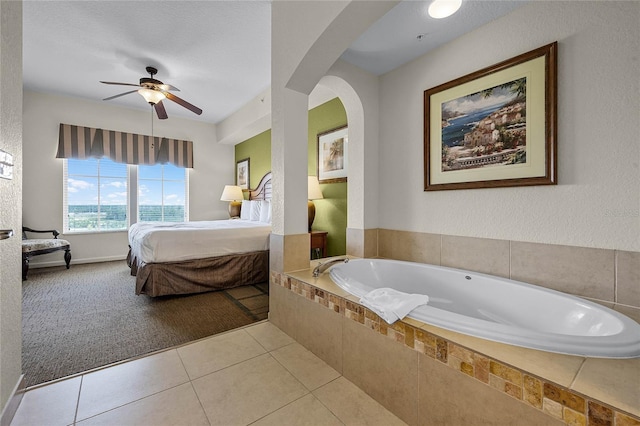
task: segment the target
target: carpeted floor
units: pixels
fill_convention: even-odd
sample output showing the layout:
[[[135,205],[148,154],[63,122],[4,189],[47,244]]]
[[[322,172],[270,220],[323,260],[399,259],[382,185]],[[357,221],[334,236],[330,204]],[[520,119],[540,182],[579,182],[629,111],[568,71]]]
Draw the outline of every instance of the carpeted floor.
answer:
[[[22,363],[27,387],[180,344],[246,325],[266,318],[268,310],[268,283],[194,295],[153,298],[135,295],[135,277],[130,276],[129,269],[124,261],[74,265],[68,271],[64,267],[30,269],[28,281],[23,281],[23,342]]]

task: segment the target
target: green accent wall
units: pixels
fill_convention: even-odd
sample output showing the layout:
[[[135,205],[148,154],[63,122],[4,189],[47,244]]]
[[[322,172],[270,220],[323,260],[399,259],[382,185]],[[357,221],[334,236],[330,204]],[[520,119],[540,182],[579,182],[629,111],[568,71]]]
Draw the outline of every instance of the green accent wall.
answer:
[[[346,255],[347,199],[347,183],[340,183],[320,184],[324,199],[314,201],[316,208],[316,214],[312,229],[316,231],[328,231],[327,248],[327,256]],[[317,135],[324,132],[347,125],[347,119],[346,112],[340,99],[336,98],[309,111],[308,128],[308,175],[317,175]],[[255,188],[263,175],[271,169],[271,129],[240,143],[235,146],[235,162],[250,158],[250,188]]]
[[[271,131],[270,129],[234,146],[235,148],[235,159],[236,163],[249,157],[249,184],[250,188],[256,188],[263,176],[271,170]]]

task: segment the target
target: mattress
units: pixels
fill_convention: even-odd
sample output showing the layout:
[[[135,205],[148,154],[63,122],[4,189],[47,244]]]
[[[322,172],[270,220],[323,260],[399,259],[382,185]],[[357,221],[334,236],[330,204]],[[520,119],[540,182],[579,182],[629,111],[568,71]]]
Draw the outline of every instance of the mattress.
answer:
[[[173,262],[223,256],[234,254],[268,250],[271,227],[269,223],[239,219],[233,220],[199,221],[185,222],[150,222],[136,223],[130,227],[128,236],[131,253],[139,264],[150,263]]]

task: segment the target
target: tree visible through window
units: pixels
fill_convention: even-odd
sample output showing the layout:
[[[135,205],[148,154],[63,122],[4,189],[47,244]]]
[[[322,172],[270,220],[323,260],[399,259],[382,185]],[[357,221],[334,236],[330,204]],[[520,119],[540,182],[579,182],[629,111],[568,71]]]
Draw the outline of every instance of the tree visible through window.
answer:
[[[65,231],[78,232],[88,231],[92,232],[101,231],[123,230],[128,228],[127,205],[127,165],[114,162],[108,159],[67,159],[65,174],[64,226]]]
[[[151,221],[179,222],[188,220],[185,207],[187,195],[186,190],[186,169],[169,164],[160,164],[152,166],[138,165],[138,222]]]

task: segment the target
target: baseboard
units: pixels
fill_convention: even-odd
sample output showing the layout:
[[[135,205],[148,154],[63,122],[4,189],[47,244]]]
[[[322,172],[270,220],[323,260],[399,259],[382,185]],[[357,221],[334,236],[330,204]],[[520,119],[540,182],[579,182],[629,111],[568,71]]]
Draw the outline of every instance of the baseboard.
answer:
[[[25,384],[24,375],[21,375],[16,386],[13,391],[9,399],[0,416],[0,426],[10,426],[11,423],[16,413],[24,395],[25,388]]]
[[[121,260],[126,260],[126,256],[119,255],[119,256],[98,257],[94,258],[90,258],[78,259],[72,258],[71,263],[71,267],[75,264],[97,263],[104,262],[116,261]],[[61,266],[65,266],[65,262],[63,260],[59,260],[44,262],[34,262],[32,258],[29,264],[29,269],[44,268],[48,267]]]

